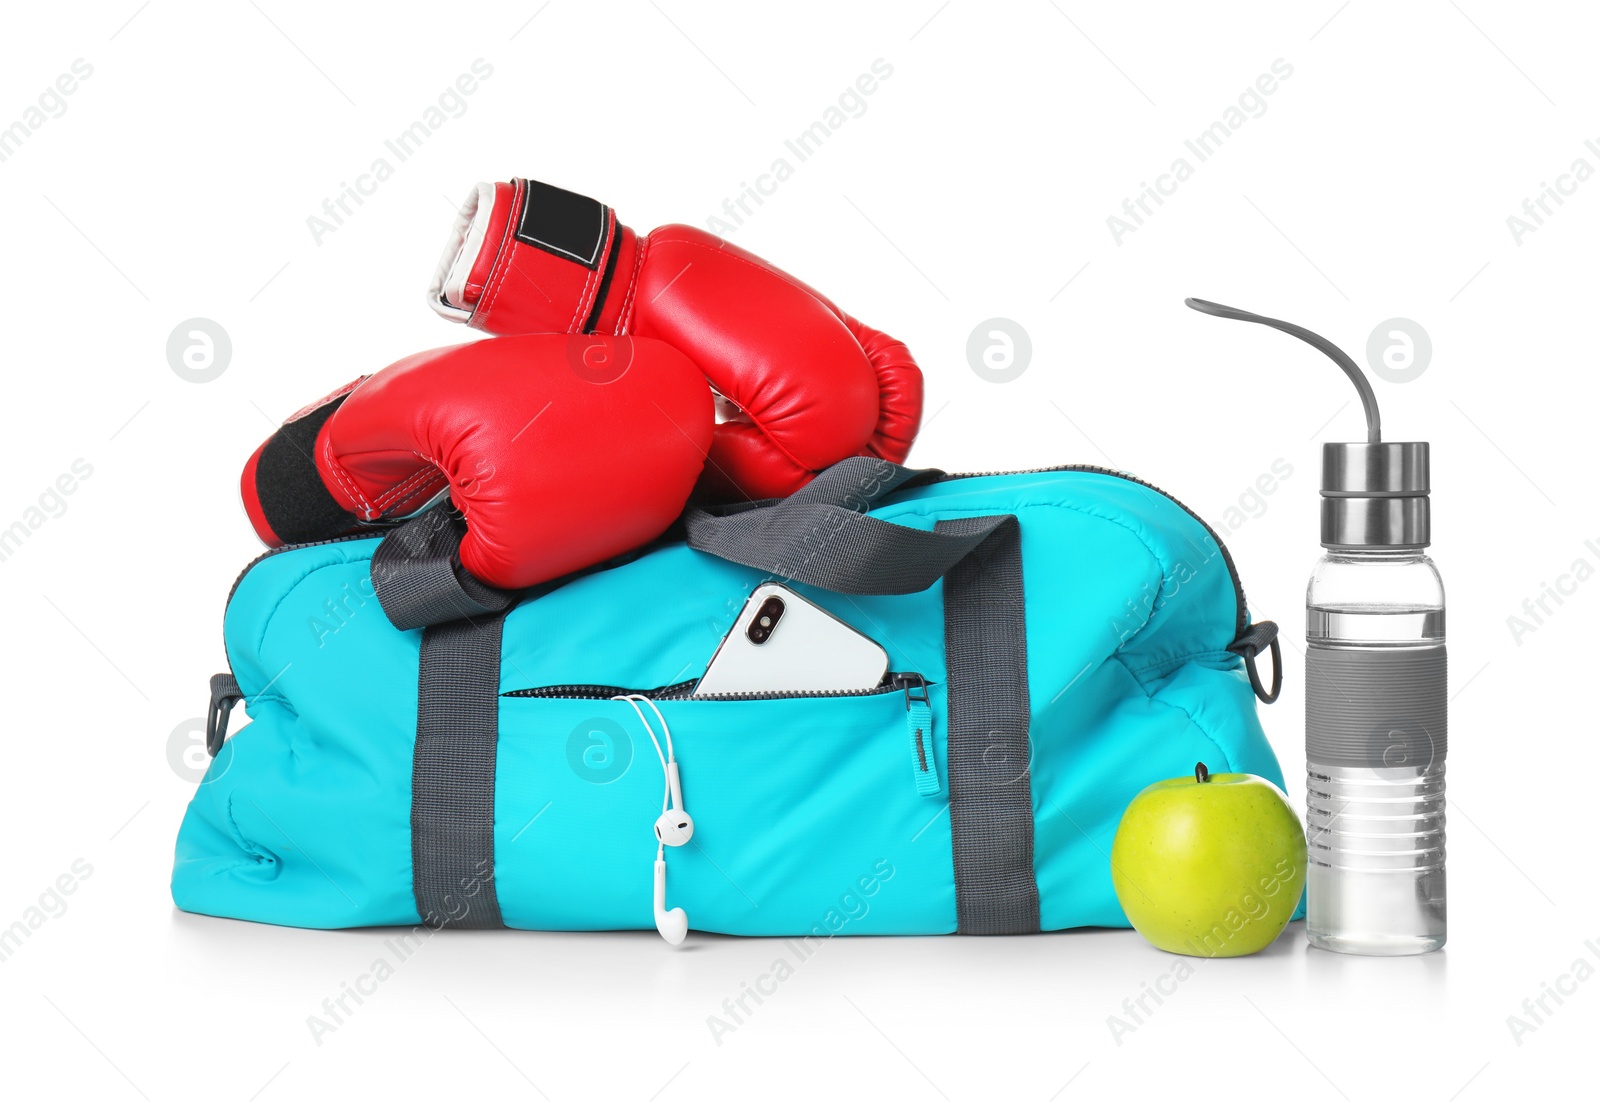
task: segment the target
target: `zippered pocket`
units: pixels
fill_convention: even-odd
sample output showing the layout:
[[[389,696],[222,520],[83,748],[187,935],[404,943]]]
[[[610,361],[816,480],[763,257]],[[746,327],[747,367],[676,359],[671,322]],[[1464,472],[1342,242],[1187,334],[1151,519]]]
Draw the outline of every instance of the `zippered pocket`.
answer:
[[[608,701],[624,695],[638,695],[657,702],[679,702],[699,704],[873,697],[902,692],[905,700],[906,728],[916,792],[924,796],[934,796],[942,792],[934,738],[934,718],[928,683],[921,674],[913,672],[890,672],[878,686],[861,690],[737,692],[691,696],[696,680],[689,680],[651,689],[633,689],[603,684],[569,683],[505,691],[504,698]]]
[[[945,687],[904,672],[869,690],[837,693],[732,695],[694,699],[675,686],[658,686],[652,699],[667,723],[681,772],[684,806],[696,823],[690,844],[669,851],[669,905],[686,907],[694,929],[764,935],[809,931],[878,934],[955,929],[943,738]],[[648,868],[655,849],[650,827],[661,810],[664,781],[655,751],[633,708],[604,685],[568,684],[501,693],[495,823],[500,905],[511,925],[547,929],[650,927]],[[659,738],[660,725],[649,707],[643,710]]]
[[[912,686],[926,687],[927,683],[920,674],[889,672],[877,686],[860,690],[784,691],[736,692],[691,696],[698,679],[693,679],[655,688],[629,688],[600,684],[569,683],[505,691],[501,696],[523,698],[562,698],[604,700],[623,695],[639,695],[653,700],[748,701],[870,696],[904,690]]]

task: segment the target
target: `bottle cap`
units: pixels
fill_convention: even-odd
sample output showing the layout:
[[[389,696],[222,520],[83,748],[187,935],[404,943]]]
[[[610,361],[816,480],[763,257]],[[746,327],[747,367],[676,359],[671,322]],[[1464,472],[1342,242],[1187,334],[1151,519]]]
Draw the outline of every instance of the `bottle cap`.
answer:
[[[1368,430],[1366,443],[1324,443],[1322,458],[1321,544],[1330,550],[1353,550],[1373,548],[1420,549],[1430,544],[1429,479],[1429,445],[1425,442],[1383,442],[1377,397],[1368,379],[1353,359],[1329,340],[1301,326],[1205,300],[1189,298],[1184,301],[1191,308],[1210,315],[1264,325],[1286,333],[1318,349],[1337,364],[1355,388],[1362,403]]]
[[[1399,549],[1426,547],[1431,541],[1429,497],[1429,446],[1427,442],[1324,443],[1322,455],[1321,544],[1331,550],[1383,547]]]

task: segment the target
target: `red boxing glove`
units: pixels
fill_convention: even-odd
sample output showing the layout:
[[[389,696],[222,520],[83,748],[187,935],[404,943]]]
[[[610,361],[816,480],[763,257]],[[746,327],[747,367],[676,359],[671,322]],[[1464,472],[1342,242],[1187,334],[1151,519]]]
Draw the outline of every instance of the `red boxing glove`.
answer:
[[[614,211],[592,199],[534,181],[517,179],[510,183],[478,185],[457,219],[429,292],[429,302],[443,316],[495,334],[542,332],[626,334],[663,340],[689,356],[731,408],[715,432],[700,490],[718,499],[787,496],[834,462],[861,454],[903,462],[920,424],[922,375],[904,344],[856,321],[814,290],[763,260],[704,231],[684,225],[663,226],[641,239],[619,221]]]
[[[270,545],[307,542],[362,530],[363,524],[413,513],[446,489],[468,525],[459,553],[463,568],[493,587],[521,588],[585,568],[650,542],[679,516],[697,480],[710,444],[715,410],[701,374],[688,359],[665,343],[640,339],[546,334],[488,340],[416,354],[351,384],[296,414],[251,457],[242,477],[243,504],[259,536]]]

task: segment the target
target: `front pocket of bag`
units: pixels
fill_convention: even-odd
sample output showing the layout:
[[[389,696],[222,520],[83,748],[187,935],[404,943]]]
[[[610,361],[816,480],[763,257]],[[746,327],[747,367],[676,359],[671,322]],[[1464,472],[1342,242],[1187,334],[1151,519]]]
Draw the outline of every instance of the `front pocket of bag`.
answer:
[[[667,849],[668,907],[685,907],[693,929],[739,934],[798,935],[944,933],[956,928],[944,752],[942,687],[933,686],[923,707],[898,686],[862,695],[657,700],[671,732],[694,834],[688,845]],[[664,776],[654,747],[630,704],[606,699],[503,696],[496,801],[496,887],[507,924],[537,929],[652,928],[653,823],[661,810]],[[643,713],[659,731],[655,714],[646,706]]]

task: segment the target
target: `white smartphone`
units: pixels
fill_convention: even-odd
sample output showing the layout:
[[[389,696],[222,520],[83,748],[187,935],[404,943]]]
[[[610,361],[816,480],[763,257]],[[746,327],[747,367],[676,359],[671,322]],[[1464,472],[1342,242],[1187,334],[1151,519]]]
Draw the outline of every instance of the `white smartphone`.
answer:
[[[869,690],[881,684],[889,661],[883,647],[849,625],[781,584],[765,581],[752,592],[727,636],[723,639],[691,696],[731,693],[846,691]]]

